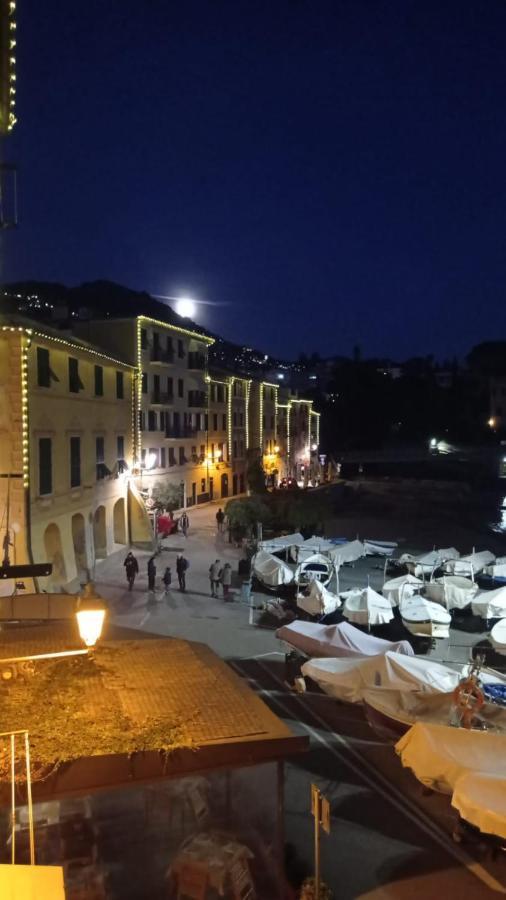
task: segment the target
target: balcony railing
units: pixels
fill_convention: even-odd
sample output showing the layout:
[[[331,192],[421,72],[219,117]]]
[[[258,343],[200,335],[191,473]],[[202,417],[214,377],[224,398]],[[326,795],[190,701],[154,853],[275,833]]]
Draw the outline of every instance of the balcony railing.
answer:
[[[158,347],[151,347],[150,356],[151,362],[166,364],[170,364],[174,362],[174,351],[169,351],[165,349]]]
[[[158,391],[153,391],[151,397],[151,403],[154,405],[169,405],[173,403],[174,399],[173,393],[162,392]]]
[[[202,391],[190,391],[188,395],[188,407],[193,408],[203,408],[207,407],[208,399],[206,392]]]
[[[169,439],[183,439],[190,438],[194,437],[197,433],[197,429],[192,426],[183,426],[185,425],[177,427],[171,426],[166,427],[165,432],[165,437]]]
[[[202,353],[196,352],[190,352],[188,355],[188,368],[195,370],[204,370],[205,366],[205,357]]]

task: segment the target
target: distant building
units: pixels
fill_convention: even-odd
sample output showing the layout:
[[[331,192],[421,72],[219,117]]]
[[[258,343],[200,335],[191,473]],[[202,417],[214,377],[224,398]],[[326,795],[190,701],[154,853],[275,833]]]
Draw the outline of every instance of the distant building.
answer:
[[[494,431],[503,431],[506,426],[506,377],[495,376],[490,379],[489,394],[489,416],[488,423],[490,428]]]

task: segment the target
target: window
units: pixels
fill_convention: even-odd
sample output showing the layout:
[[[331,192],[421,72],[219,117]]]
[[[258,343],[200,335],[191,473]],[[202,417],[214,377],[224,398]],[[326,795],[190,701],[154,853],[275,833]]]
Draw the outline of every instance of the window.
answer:
[[[103,367],[95,365],[94,370],[94,390],[95,396],[103,396]]]
[[[117,459],[122,461],[125,457],[124,444],[124,435],[117,435]]]
[[[239,415],[239,425],[242,427],[244,423],[243,422],[243,415],[241,412]]]
[[[160,411],[159,422],[159,430],[163,432],[165,431],[166,423],[166,415],[164,411]]]
[[[79,361],[75,358],[69,357],[68,362],[69,386],[69,392],[77,393],[84,388],[84,386],[79,377]]]
[[[47,495],[52,493],[52,440],[49,438],[39,438],[39,495]]]
[[[222,429],[225,430],[227,429],[227,418],[226,414],[223,414],[222,417]]]
[[[104,448],[105,444],[103,436],[96,436],[96,476],[97,480],[102,480],[105,476],[106,472],[106,468],[104,462],[104,454],[105,450]]]
[[[213,427],[214,431],[217,431],[218,429],[218,416],[217,414],[213,414]]]
[[[150,448],[149,450],[149,454],[151,462],[151,468],[157,468],[159,463],[158,454],[158,449],[156,448]]]
[[[166,469],[166,448],[164,447],[160,449],[160,468]]]
[[[143,411],[139,411],[139,427],[140,431],[144,431],[145,429],[145,414]]]
[[[224,390],[225,386],[221,384],[219,385],[218,386],[218,401],[221,402],[225,402],[225,392]]]
[[[142,394],[146,394],[148,390],[148,373],[143,371],[142,376]]]
[[[172,338],[168,335],[167,334],[166,341],[166,348],[168,356],[170,357],[173,355],[173,351]]]
[[[186,462],[185,455],[184,447],[179,447],[179,465],[183,465]]]
[[[116,399],[124,399],[124,379],[123,372],[117,370],[116,375]]]
[[[205,493],[206,491],[206,480],[207,479],[203,478],[201,480],[201,493]]]
[[[173,466],[176,465],[175,449],[173,447],[169,447],[169,466]]]
[[[80,445],[80,437],[70,437],[70,487],[73,488],[81,486],[81,468]]]
[[[148,431],[157,431],[157,413],[153,410],[148,410]]]
[[[233,444],[233,457],[236,458],[237,456],[237,441],[234,441]]]
[[[178,338],[178,357],[183,359],[185,355],[184,350],[184,345],[182,340]]]
[[[216,401],[216,384],[212,383],[210,389],[211,401],[214,402]]]
[[[146,329],[142,328],[141,328],[141,348],[146,350],[147,346],[147,334]]]
[[[169,401],[171,401],[173,396],[173,378],[171,377],[167,377],[167,392]]]
[[[45,387],[50,387],[51,380],[51,376],[49,352],[46,348],[37,347],[37,380],[38,386]]]
[[[205,456],[205,445],[200,445],[200,456],[203,457]]]
[[[183,398],[184,396],[184,380],[180,378],[178,380],[178,397]]]
[[[237,426],[237,414],[235,411],[233,414],[233,425],[234,427]]]

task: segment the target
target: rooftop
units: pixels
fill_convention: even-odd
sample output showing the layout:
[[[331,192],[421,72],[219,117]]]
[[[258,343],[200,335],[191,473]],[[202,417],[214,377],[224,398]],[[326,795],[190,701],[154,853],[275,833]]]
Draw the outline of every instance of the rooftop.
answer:
[[[2,693],[0,711],[0,732],[27,728],[30,738],[34,800],[41,800],[77,792],[89,792],[162,778],[281,759],[286,755],[306,749],[306,739],[295,736],[207,646],[172,638],[137,640],[107,640],[101,643],[93,660],[82,657],[37,662],[35,676],[20,677],[0,687]],[[0,646],[3,658],[72,649],[80,646],[73,623],[3,631]],[[9,793],[9,762],[6,743],[0,751],[0,797],[7,804]],[[108,637],[124,637],[128,630],[111,628]]]

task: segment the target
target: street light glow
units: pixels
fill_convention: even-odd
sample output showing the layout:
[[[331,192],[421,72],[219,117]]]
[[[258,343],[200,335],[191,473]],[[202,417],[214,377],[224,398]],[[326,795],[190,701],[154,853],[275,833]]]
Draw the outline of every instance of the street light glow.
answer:
[[[491,429],[495,428],[496,422],[496,421],[495,417],[490,417],[487,424]]]
[[[196,315],[196,305],[194,301],[190,298],[185,297],[181,297],[176,301],[175,310],[181,317],[186,318],[190,318]]]

